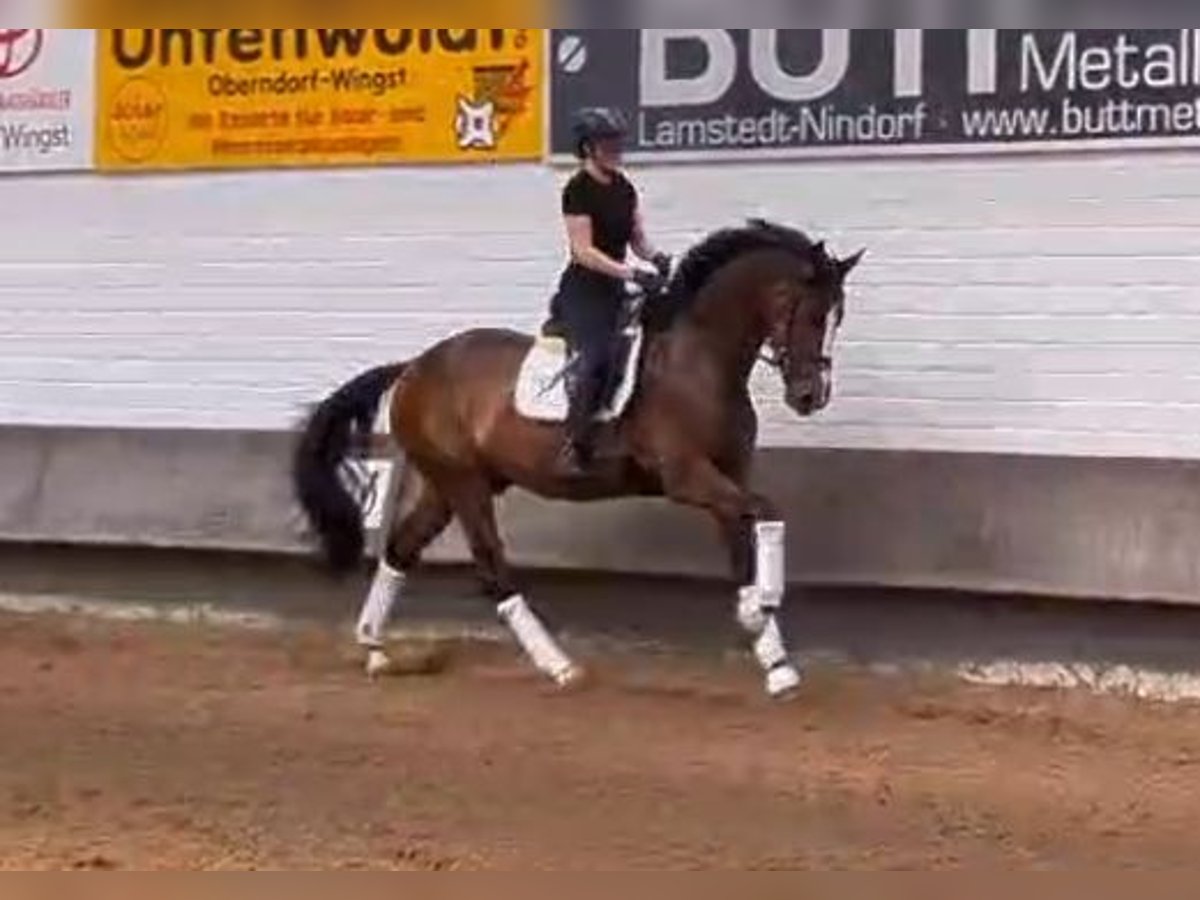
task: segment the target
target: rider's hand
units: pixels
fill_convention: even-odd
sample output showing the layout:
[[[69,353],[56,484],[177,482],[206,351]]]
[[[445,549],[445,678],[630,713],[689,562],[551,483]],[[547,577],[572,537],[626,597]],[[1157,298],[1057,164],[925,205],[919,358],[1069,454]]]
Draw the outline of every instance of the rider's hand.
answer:
[[[631,280],[648,296],[652,297],[662,293],[667,283],[666,277],[657,270],[648,270],[634,269]]]
[[[660,252],[653,257],[652,264],[661,276],[665,279],[669,278],[673,261],[671,255]]]

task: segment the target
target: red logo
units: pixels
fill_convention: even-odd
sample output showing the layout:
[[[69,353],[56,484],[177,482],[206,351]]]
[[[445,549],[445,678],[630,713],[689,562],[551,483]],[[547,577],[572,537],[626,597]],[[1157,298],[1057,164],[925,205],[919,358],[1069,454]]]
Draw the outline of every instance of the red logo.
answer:
[[[45,29],[0,29],[0,79],[11,79],[23,74],[36,62],[43,48],[45,37]]]

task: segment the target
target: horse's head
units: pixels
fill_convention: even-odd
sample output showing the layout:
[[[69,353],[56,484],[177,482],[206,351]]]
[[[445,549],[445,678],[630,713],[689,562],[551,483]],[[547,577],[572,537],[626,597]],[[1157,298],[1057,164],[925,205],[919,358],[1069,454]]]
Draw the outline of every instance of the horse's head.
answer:
[[[771,355],[765,359],[782,374],[787,405],[801,416],[810,416],[824,409],[833,397],[833,353],[837,335],[845,314],[845,280],[865,256],[865,249],[844,261],[827,254],[824,243],[818,243],[807,253],[794,256],[794,265],[785,268],[766,291],[767,344]]]
[[[841,261],[827,252],[824,243],[816,243],[799,230],[754,218],[745,227],[724,229],[713,233],[683,256],[666,298],[651,309],[649,321],[654,328],[667,328],[677,319],[688,316],[712,330],[718,340],[743,341],[741,359],[752,361],[766,343],[769,353],[764,359],[782,373],[788,406],[803,416],[812,415],[827,406],[832,396],[833,345],[845,311],[844,282],[865,256],[865,250]]]

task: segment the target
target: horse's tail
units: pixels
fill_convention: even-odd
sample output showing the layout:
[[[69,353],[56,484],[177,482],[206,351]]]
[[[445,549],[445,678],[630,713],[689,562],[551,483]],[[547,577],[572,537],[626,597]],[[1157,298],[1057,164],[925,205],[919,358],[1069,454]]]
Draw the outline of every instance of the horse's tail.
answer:
[[[360,375],[336,390],[315,409],[304,428],[294,453],[292,476],[297,498],[318,538],[327,564],[335,574],[342,575],[352,570],[362,557],[365,547],[365,534],[360,506],[339,477],[340,466],[353,449],[356,439],[370,442],[380,402],[404,371],[407,363],[377,367]]]

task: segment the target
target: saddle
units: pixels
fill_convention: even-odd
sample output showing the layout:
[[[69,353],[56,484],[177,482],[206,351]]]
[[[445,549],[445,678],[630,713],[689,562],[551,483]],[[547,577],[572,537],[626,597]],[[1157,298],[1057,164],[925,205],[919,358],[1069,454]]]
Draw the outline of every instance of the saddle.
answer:
[[[552,314],[540,327],[537,339],[523,363],[516,387],[515,404],[519,414],[538,421],[561,423],[566,421],[572,387],[571,370],[576,357],[565,328]],[[596,416],[597,421],[613,421],[624,412],[635,390],[644,337],[639,304],[627,314],[624,327],[618,332],[610,374]]]
[[[623,313],[623,324],[619,327],[615,339],[617,345],[614,349],[609,372],[609,376],[600,400],[601,407],[611,403],[615,392],[619,388],[624,377],[628,375],[626,371],[635,338],[640,336],[642,304],[639,297],[626,303]],[[539,331],[543,339],[560,341],[565,345],[567,359],[565,376],[569,395],[573,387],[570,380],[570,368],[576,356],[566,327],[552,312],[543,323]]]

